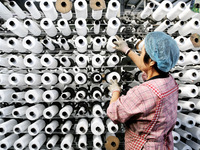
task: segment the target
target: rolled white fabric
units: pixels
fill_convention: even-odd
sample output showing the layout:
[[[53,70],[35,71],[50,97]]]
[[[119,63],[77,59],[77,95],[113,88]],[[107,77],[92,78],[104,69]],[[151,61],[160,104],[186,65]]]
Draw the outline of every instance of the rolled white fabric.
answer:
[[[33,1],[29,0],[27,0],[24,5],[25,5],[26,8],[34,19],[40,19],[41,18],[41,14],[35,5]]]
[[[190,5],[186,6],[187,7],[183,10],[185,11],[182,11],[179,15],[179,19],[185,21],[186,21],[191,18],[195,15],[195,11],[194,13],[190,8]]]
[[[101,37],[102,44],[102,48],[105,48],[107,43],[107,38],[105,37]],[[115,37],[114,35],[113,37]]]
[[[52,102],[59,98],[60,94],[58,90],[54,89],[50,90],[48,90],[43,93],[42,96],[43,100],[46,102]]]
[[[86,83],[87,82],[87,78],[86,74],[80,72],[76,74],[74,78],[76,84],[81,85]]]
[[[82,116],[87,113],[86,107],[80,107],[80,108],[76,113],[77,116]]]
[[[92,18],[96,20],[100,20],[101,19],[103,10],[92,10]]]
[[[191,140],[192,138],[192,134],[186,131],[179,128],[175,129],[175,130],[180,136],[186,138],[184,139]]]
[[[108,2],[108,5],[107,10],[105,16],[108,20],[109,19],[113,17],[116,17],[120,10],[120,5],[119,1],[115,0],[112,0]]]
[[[85,36],[87,33],[87,24],[85,19],[83,18],[79,18],[75,20],[75,26],[77,34],[81,36]]]
[[[96,117],[92,119],[91,124],[91,132],[95,135],[100,135],[104,133],[105,127],[101,119],[97,117]]]
[[[67,84],[67,85],[72,83],[74,79],[73,80],[73,75],[70,73],[61,73],[58,78],[59,83],[63,84]]]
[[[53,21],[55,21],[57,19],[58,15],[58,14],[56,10],[52,1],[44,0],[42,1],[40,1],[40,7],[47,19],[48,18],[49,18]]]
[[[102,92],[100,88],[98,87],[94,87],[91,91],[91,95],[95,100],[99,100],[102,96]]]
[[[29,149],[39,150],[44,143],[45,143],[46,139],[46,135],[42,133],[39,134],[32,139],[29,144]]]
[[[29,73],[27,74],[26,74],[24,79],[26,84],[29,85],[40,85],[41,83],[41,75],[34,73]]]
[[[179,37],[175,38],[175,40],[180,50],[182,50],[183,47],[184,49],[183,45],[184,45],[186,40],[188,39],[182,36],[177,36]]]
[[[26,85],[25,80],[24,82],[24,77],[25,75],[21,73],[11,73],[8,78],[9,82],[11,85],[20,86]]]
[[[108,40],[106,48],[109,52],[115,52],[116,50],[112,47],[115,47],[115,44],[113,42],[117,41],[116,37],[115,36],[111,36]]]
[[[11,119],[7,121],[0,124],[0,135],[4,135],[12,130],[15,125],[17,125],[17,121],[15,119]]]
[[[10,75],[6,74],[0,74],[0,85],[8,85],[9,84],[8,77]]]
[[[171,11],[169,10],[171,10],[173,6],[171,2],[169,1],[163,1],[158,7],[152,14],[152,16],[154,20],[159,21],[164,18],[167,13]]]
[[[7,39],[7,43],[8,47],[9,47],[18,51],[19,52],[26,52],[27,50],[23,47],[22,42],[22,41],[17,39],[13,37]]]
[[[10,1],[9,4],[9,8],[12,9],[13,12],[21,19],[25,19],[26,18],[26,14],[24,12],[15,1]]]
[[[51,149],[55,147],[55,146],[59,140],[59,136],[57,135],[53,135],[50,139],[46,144],[47,149]]]
[[[112,18],[110,18],[108,22],[108,26],[107,27],[106,32],[109,36],[113,36],[116,35],[117,32],[120,26],[120,24],[121,24],[119,19],[114,17]]]
[[[184,109],[186,109],[190,111],[191,111],[195,109],[195,103],[190,101],[186,101],[180,100],[178,102],[180,106]]]
[[[15,141],[13,145],[14,149],[19,150],[21,150],[28,146],[29,142],[32,140],[32,136],[28,134],[26,134],[24,135]]]
[[[185,64],[185,59],[186,57],[184,53],[180,53],[179,56],[179,58],[177,64],[178,65],[184,66]]]
[[[192,148],[181,141],[179,142],[174,144],[175,148],[176,147],[180,150],[192,150]]]
[[[23,62],[23,57],[21,56],[14,55],[10,55],[8,58],[8,63],[12,66],[13,66],[21,68],[25,68],[25,66]]]
[[[40,22],[40,24],[41,28],[45,31],[48,36],[53,37],[57,35],[57,30],[51,19],[47,18],[43,18]]]
[[[89,125],[87,120],[83,118],[79,120],[76,126],[75,132],[77,133],[75,134],[85,135],[87,133]]]
[[[56,129],[59,125],[59,122],[57,120],[53,120],[52,122],[48,124],[45,128],[45,133],[50,134],[52,134]]]
[[[79,137],[78,144],[78,148],[83,150],[86,149],[88,148],[86,148],[87,146],[87,136],[85,135],[80,135]]]
[[[198,99],[192,98],[194,99],[190,99],[188,100],[195,103],[195,108],[198,110],[200,110],[200,100]]]
[[[102,55],[98,54],[94,55],[93,54],[92,61],[92,66],[95,68],[101,68],[102,64],[103,66],[104,60],[104,59]]]
[[[15,134],[19,134],[22,133],[28,129],[28,128],[31,124],[32,123],[28,120],[24,120],[26,121],[23,121],[13,127],[13,131]]]
[[[57,23],[58,26],[64,36],[69,36],[71,33],[72,32],[66,19],[59,19]]]
[[[199,141],[200,139],[200,128],[195,126],[194,126],[191,128],[186,127],[185,130],[192,134],[192,136],[198,139]]]
[[[40,119],[31,124],[28,128],[28,133],[33,136],[35,136],[40,133],[40,131],[44,128],[46,124],[44,120]],[[29,144],[30,146],[30,143]]]
[[[181,112],[182,110],[182,108],[180,104],[178,102],[177,108],[177,112]]]
[[[102,79],[102,78],[101,74],[97,73],[93,73],[91,77],[92,82],[96,83],[100,83]]]
[[[65,13],[61,13],[62,18],[67,20],[71,20],[73,16],[71,9],[69,12]]]
[[[0,38],[0,50],[4,52],[8,53],[12,52],[12,48],[9,47],[5,40],[4,40]],[[4,63],[0,65],[2,65],[2,66],[6,63]],[[2,59],[3,59],[3,58],[2,57]]]
[[[168,28],[171,24],[169,20],[166,20],[162,22],[154,31],[163,31]]]
[[[192,148],[196,150],[200,149],[200,144],[197,143],[191,140],[190,141],[186,141],[186,144]]]
[[[43,115],[43,110],[44,112],[45,106],[42,104],[37,104],[35,105],[34,105],[30,107],[26,110],[26,117],[30,120],[35,120],[39,118]]]
[[[72,147],[73,139],[74,141],[74,136],[72,134],[69,134],[65,135],[65,136],[62,141],[60,145],[60,147],[64,150],[68,150]]]
[[[0,108],[0,117],[3,118],[9,115],[11,115],[12,112],[15,107],[16,106],[11,105],[9,106],[8,106]]]
[[[173,20],[186,9],[186,3],[183,1],[178,2],[172,9],[171,9],[169,13],[167,13],[167,17],[169,20]]]
[[[10,64],[8,62],[9,55],[7,56],[0,56],[0,66],[6,67],[10,67]],[[1,41],[1,40],[0,39],[0,41]]]
[[[15,18],[11,18],[6,21],[6,26],[8,29],[9,30],[15,34],[20,37],[24,37],[28,35],[28,30],[24,27],[22,22],[21,22]]]
[[[44,90],[40,89],[31,89],[33,90],[28,90],[25,94],[25,99],[27,103],[32,103],[41,102],[42,100],[42,95],[44,92]]]
[[[70,50],[69,44],[68,43],[66,39],[64,38],[60,38],[59,40],[62,45],[65,51],[66,50]]]
[[[103,145],[103,143],[100,135],[93,135],[93,147],[97,149],[101,149]]]
[[[28,108],[28,106],[20,106],[22,107],[14,108],[12,111],[12,116],[16,118],[19,118],[25,115],[26,111]]]
[[[27,67],[29,67],[33,69],[41,69],[42,67],[42,65],[39,58],[33,54],[29,54],[25,56],[24,59],[24,65]]]
[[[180,84],[179,87],[179,96],[182,97],[196,97],[198,94],[198,87],[195,85],[191,85],[193,84],[186,85]]]
[[[51,39],[44,39],[42,42],[45,46],[46,47],[50,50],[52,51],[56,49],[55,48],[54,44],[53,44]]]
[[[48,72],[44,73],[43,74],[41,77],[41,82],[45,85],[54,85],[58,82],[58,78],[56,74]]]
[[[78,52],[83,53],[85,53],[87,50],[87,44],[88,46],[87,39],[83,36],[78,36],[75,40],[75,44]]]
[[[145,6],[144,10],[140,13],[140,17],[143,19],[145,19],[150,16],[153,12],[154,7],[155,7],[154,3],[151,2],[146,5],[148,6]]]
[[[188,115],[193,117],[198,124],[200,123],[200,121],[199,114],[193,113],[192,112],[188,114]]]
[[[72,122],[69,120],[68,120],[62,125],[61,130],[61,131],[64,135],[65,134],[70,131],[70,130],[72,126]]]
[[[108,119],[107,118],[106,123],[107,127],[109,132],[112,133],[116,133],[117,132],[119,128],[117,124],[114,124],[112,120]]]
[[[101,50],[102,42],[101,41],[101,37],[98,37],[98,36],[94,38],[93,41],[93,50],[96,52],[100,52]]]
[[[70,116],[73,111],[73,107],[69,105],[67,105],[60,110],[59,115],[62,119],[66,119],[70,117]]]
[[[86,68],[87,65],[89,60],[89,57],[83,54],[78,54],[75,59],[75,61],[78,67],[81,68]]]
[[[34,21],[30,19],[26,19],[24,22],[24,25],[31,33],[32,34],[35,36],[39,36],[41,33],[41,29],[40,29],[38,24]]]
[[[60,108],[56,105],[52,105],[44,109],[43,114],[43,116],[47,119],[52,119],[57,113],[58,115],[59,109]]]
[[[174,24],[174,25],[169,28],[168,28],[167,32],[168,34],[172,34],[177,31],[181,28],[185,27],[184,26],[184,21],[178,21],[178,22]]]
[[[87,90],[82,88],[80,88],[76,93],[76,99],[79,100],[86,98],[87,94]]]
[[[183,51],[185,51],[189,49],[193,49],[194,47],[192,43],[190,38],[186,39],[184,43],[180,46],[180,50]]]
[[[117,82],[119,82],[121,78],[120,77],[119,73],[117,72],[111,72],[107,74],[106,79],[106,80],[109,84],[111,80],[117,80]]]
[[[24,47],[25,48],[29,50],[33,53],[41,53],[43,50],[43,46],[37,39],[32,36],[28,36],[23,39],[22,43]]]
[[[12,101],[12,97],[11,96],[15,91],[12,89],[1,89],[0,92],[0,102],[8,102]]]
[[[10,11],[1,1],[0,4],[0,15],[4,20],[8,20],[8,19],[13,17],[12,13]]]
[[[178,143],[180,140],[180,136],[177,132],[173,131],[172,130],[173,142],[174,143]]]
[[[19,136],[15,134],[11,134],[5,138],[4,139],[0,141],[0,146],[2,150],[6,150],[10,148],[12,145],[13,147],[14,142],[19,138]]]
[[[187,65],[192,64],[199,64],[200,62],[200,55],[197,51],[193,52],[192,51],[190,52],[185,53],[185,65],[186,65],[189,64]]]
[[[95,20],[94,23],[94,32],[95,34],[99,34],[100,30],[100,21],[99,20]]]
[[[181,124],[181,121],[178,117],[176,120],[176,123],[174,127],[175,129],[180,128]]]
[[[58,60],[51,55],[49,54],[43,54],[41,58],[40,59],[41,64],[46,67],[53,69],[53,68],[57,68],[58,66]]]
[[[182,71],[180,75],[179,76],[179,80],[182,81],[188,82],[191,83],[197,80],[198,80],[199,76],[200,76],[198,71],[195,69],[188,69],[190,70],[186,70]]]
[[[195,33],[199,31],[200,27],[200,21],[198,19],[194,18],[193,18],[185,24],[181,29],[180,27],[179,33],[180,35],[185,36],[191,33]]]
[[[85,0],[76,0],[74,3],[75,12],[76,16],[76,18],[82,18],[87,19],[88,16],[87,3]]]
[[[67,56],[61,56],[59,60],[61,64],[65,66],[65,67],[69,67],[72,66],[72,62],[73,60]]]
[[[195,122],[196,123],[194,118],[188,115],[186,115],[182,113],[177,113],[177,116],[180,120],[181,118],[182,124],[182,125],[187,126],[185,127],[191,128],[195,126]]]
[[[120,60],[119,56],[117,54],[114,54],[110,55],[110,56],[107,61],[107,63],[106,61],[107,66],[112,67],[116,66],[119,62]]]

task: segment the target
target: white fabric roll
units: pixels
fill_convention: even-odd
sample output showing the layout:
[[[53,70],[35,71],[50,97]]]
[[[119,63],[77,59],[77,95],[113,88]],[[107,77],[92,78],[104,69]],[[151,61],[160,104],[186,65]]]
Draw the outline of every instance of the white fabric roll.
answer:
[[[154,7],[155,7],[154,3],[150,2],[146,5],[148,6],[145,6],[144,10],[141,12],[140,17],[143,19],[145,19],[150,16],[153,12]]]
[[[66,19],[61,19],[59,20],[58,20],[57,24],[59,28],[64,36],[69,36],[71,33],[72,32]]]
[[[12,97],[11,96],[15,91],[12,89],[1,89],[0,92],[0,102],[8,102],[12,101]]]
[[[96,20],[100,20],[101,19],[103,10],[92,10],[92,18]]]
[[[188,140],[191,140],[192,136],[192,134],[186,131],[179,128],[175,129],[176,132],[182,137],[183,137]]]
[[[186,3],[183,1],[178,2],[172,9],[171,9],[169,13],[167,13],[167,17],[169,20],[173,20],[186,9]]]
[[[177,132],[173,131],[172,130],[173,142],[174,143],[178,143],[180,140],[180,136]]]
[[[13,145],[14,149],[19,150],[21,150],[27,147],[29,143],[32,139],[32,136],[28,134],[26,134],[24,135],[15,141]]]
[[[75,61],[78,67],[81,68],[86,68],[87,65],[89,60],[89,57],[83,54],[78,54],[75,59]]]
[[[11,119],[7,121],[0,124],[0,135],[4,135],[12,130],[15,125],[17,125],[17,121],[15,119]]]
[[[76,100],[81,100],[87,96],[85,95],[87,95],[85,91],[82,90],[78,91],[77,92],[75,98],[76,96]]]
[[[57,120],[53,120],[52,122],[48,124],[45,128],[45,133],[50,134],[52,134],[56,129],[59,125],[59,122]]]
[[[200,99],[198,99],[192,98],[194,99],[189,99],[189,101],[194,102],[196,107],[194,107],[198,110],[200,110]]]
[[[87,81],[87,76],[83,73],[80,72],[76,74],[74,78],[76,84],[81,85],[86,83]]]
[[[55,50],[55,47],[51,39],[46,39],[42,40],[42,42],[45,46],[45,47],[49,48],[47,49],[52,51]]]
[[[107,28],[106,32],[109,36],[113,36],[116,35],[117,32],[119,28],[121,23],[119,19],[114,17],[109,19]]]
[[[173,6],[171,2],[169,1],[163,1],[158,7],[152,14],[152,16],[154,20],[159,21],[164,18],[167,13],[171,11],[169,10],[171,10]]]
[[[107,118],[106,123],[107,127],[109,132],[112,133],[116,133],[117,132],[119,128],[117,124],[114,124],[112,120],[108,119]]]
[[[109,84],[112,78],[112,80],[115,80],[116,78],[117,82],[119,82],[121,78],[120,77],[119,73],[117,72],[111,72],[106,76],[106,80]]]
[[[34,69],[41,69],[42,67],[42,65],[39,58],[33,54],[29,54],[25,56],[24,59],[24,65],[27,67]]]
[[[57,59],[52,56],[53,55],[47,54],[43,54],[41,58],[40,59],[41,64],[46,67],[53,69],[53,68],[57,68],[58,64],[58,63]]]
[[[99,34],[100,30],[100,21],[99,20],[95,20],[94,23],[94,32],[95,34]]]
[[[39,150],[45,142],[46,140],[46,135],[42,133],[39,134],[32,139],[29,144],[29,149]]]
[[[180,46],[180,50],[183,51],[190,50],[188,49],[193,49],[194,47],[192,43],[190,38],[187,38],[184,43]]]
[[[62,18],[67,20],[71,20],[73,16],[71,9],[69,12],[63,14],[62,12],[61,14]]]
[[[44,128],[46,124],[44,120],[40,119],[31,124],[28,128],[28,133],[33,136],[35,136],[40,133],[40,131]],[[29,144],[30,145],[32,142],[29,143]]]
[[[61,56],[59,60],[61,64],[65,66],[65,67],[69,67],[73,64],[72,63],[69,58],[68,56]]]
[[[25,5],[26,8],[34,19],[40,19],[41,18],[41,14],[35,5],[33,1],[29,0],[27,0],[24,5]]]
[[[67,105],[60,110],[59,115],[62,119],[66,119],[70,117],[70,116],[73,111],[73,107],[69,105]]]
[[[40,7],[47,19],[48,18],[49,18],[53,21],[55,21],[57,19],[58,15],[58,14],[56,10],[52,1],[44,0],[42,1],[40,1]]]
[[[79,18],[75,20],[75,26],[77,34],[81,36],[85,36],[87,33],[87,24],[85,19],[83,18]]]
[[[179,15],[179,19],[185,21],[186,21],[191,18],[195,15],[195,11],[194,13],[190,8],[190,5],[186,6],[187,7],[183,10],[185,11],[182,11]]]
[[[101,149],[103,145],[103,143],[100,135],[93,135],[93,147],[97,149]]]
[[[76,16],[76,18],[82,18],[87,19],[88,16],[87,3],[85,0],[76,0],[74,3],[75,12]]]
[[[180,84],[179,87],[179,96],[182,97],[196,97],[198,94],[198,87],[195,85],[191,85],[193,84],[186,85]]]
[[[0,141],[0,146],[2,150],[6,150],[10,148],[12,145],[13,147],[14,142],[19,138],[19,136],[15,134],[11,134],[5,138],[4,139]]]
[[[26,19],[24,22],[24,26],[35,36],[39,36],[41,33],[41,29],[40,29],[38,24],[34,21],[30,19]]]
[[[28,90],[25,94],[25,99],[27,103],[32,103],[41,102],[42,100],[42,94],[45,92],[41,89],[31,89],[33,90]]]
[[[179,37],[175,38],[175,40],[180,50],[182,51],[182,49],[181,49],[185,43],[185,42],[187,39],[188,38],[181,36],[177,36]],[[179,27],[179,29],[180,29],[180,28]]]
[[[117,54],[114,54],[110,55],[110,56],[107,61],[108,62],[106,62],[109,67],[113,67],[117,65],[119,63],[120,59],[118,55]]]
[[[199,140],[200,140],[200,128],[195,126],[194,126],[191,128],[186,127],[185,130],[192,134],[192,136]]]
[[[180,100],[178,101],[179,105],[183,108],[181,109],[186,109],[190,111],[194,110],[195,108],[195,103],[190,101],[186,101]]]
[[[16,106],[11,105],[9,106],[8,106],[0,108],[0,117],[3,118],[9,115],[11,115],[12,112],[15,107]]]
[[[45,31],[48,36],[53,37],[57,35],[57,30],[51,19],[47,18],[43,18],[40,22],[40,24],[41,28]]]
[[[26,85],[25,80],[24,82],[24,77],[25,75],[21,73],[11,73],[8,78],[10,84],[16,86],[21,86]]]
[[[92,108],[92,115],[95,117],[99,117],[103,115],[103,109],[102,108],[99,104],[95,104]]]
[[[105,48],[107,43],[107,38],[105,37],[101,37],[102,44],[102,48]],[[114,35],[113,37],[115,37]]]
[[[181,141],[179,142],[174,144],[175,148],[176,147],[180,150],[192,150],[192,148]]]
[[[172,34],[177,31],[181,28],[183,28],[184,24],[184,21],[178,21],[178,22],[174,24],[174,25],[169,28],[168,28],[167,32],[168,34]]]
[[[8,58],[8,63],[12,66],[18,67],[21,68],[25,68],[25,66],[23,62],[23,57],[19,55],[20,56],[14,55],[10,55]]]
[[[87,39],[83,36],[78,36],[75,40],[75,44],[78,52],[83,53],[85,53],[87,50],[87,44],[88,46]]]
[[[35,105],[34,105],[30,107],[26,110],[26,117],[30,120],[35,120],[39,118],[43,115],[43,110],[44,112],[45,106],[42,104],[37,104]]]
[[[176,123],[174,127],[175,129],[180,128],[181,124],[181,121],[178,117],[176,120]]]
[[[67,51],[71,49],[70,48],[68,42],[65,38],[60,38],[59,41],[62,45],[65,51],[66,49]]]
[[[6,74],[0,74],[0,85],[8,85],[9,84],[8,77],[10,75]]]
[[[108,20],[109,19],[113,17],[116,17],[120,10],[120,5],[119,1],[115,0],[112,0],[108,2],[108,5],[105,16]]]
[[[41,83],[41,75],[34,73],[29,73],[25,75],[25,83],[28,85],[40,85]]]
[[[23,106],[16,108],[12,110],[12,116],[16,118],[19,118],[25,115],[26,111],[28,108],[28,106]]]
[[[189,83],[193,83],[194,81],[198,80],[199,76],[200,76],[198,71],[195,69],[188,69],[190,70],[186,70],[182,71],[180,75],[179,74],[179,79],[180,81],[184,81]]]
[[[80,135],[79,137],[78,144],[78,148],[84,150],[88,148],[86,148],[87,146],[87,136],[85,135]]]
[[[166,20],[162,22],[154,31],[163,31],[168,28],[171,24],[169,20]]]
[[[54,89],[50,90],[48,90],[43,93],[42,96],[43,100],[46,102],[52,102],[59,98],[60,95],[58,91]]]
[[[101,50],[102,42],[101,41],[101,37],[98,37],[98,36],[94,38],[93,41],[93,50],[96,52],[100,52]]]
[[[104,133],[105,127],[101,119],[97,117],[96,117],[92,119],[91,124],[91,132],[95,135],[100,135]]]
[[[183,65],[198,64],[200,63],[200,55],[196,50],[195,52],[191,51],[191,52],[184,53],[185,55],[185,57]]]
[[[8,20],[8,19],[13,17],[12,13],[10,11],[1,1],[0,4],[0,15],[4,20]]]
[[[15,1],[10,1],[9,4],[9,8],[21,19],[25,19],[26,18],[26,14],[24,12]]]
[[[89,127],[88,122],[86,119],[83,118],[79,120],[76,126],[76,129],[75,130],[76,134],[85,135],[86,134],[88,130],[88,125]]]
[[[21,22],[15,18],[11,18],[6,21],[6,26],[8,29],[9,30],[15,34],[20,37],[24,37],[28,35],[28,30],[24,27],[22,22]]]
[[[9,53],[12,52],[12,48],[9,47],[5,40],[4,40],[0,38],[0,50],[3,52]],[[2,66],[5,64],[1,64]]]
[[[112,47],[115,47],[115,44],[112,42],[117,41],[116,37],[115,36],[111,36],[108,40],[106,48],[109,52],[115,52],[116,50]]]
[[[43,73],[43,75],[41,77],[41,82],[45,85],[54,85],[58,82],[58,78],[56,74],[48,72],[47,72]]]
[[[58,78],[59,83],[67,85],[65,84],[71,84],[73,82],[73,78],[70,74],[66,73],[61,73]]]
[[[196,123],[194,118],[188,115],[181,113],[177,113],[177,116],[180,120],[181,118],[182,125],[186,126],[186,127],[190,128],[194,127],[195,123]]]
[[[191,140],[190,141],[186,141],[186,144],[192,148],[196,150],[200,149],[200,144],[197,143]]]
[[[101,68],[104,62],[104,59],[102,55],[98,54],[94,55],[93,54],[92,61],[92,66],[95,68]]]
[[[24,120],[26,121],[23,121],[13,127],[13,132],[16,134],[20,134],[27,130],[28,128],[31,124],[32,123],[28,120]]]
[[[188,115],[193,117],[198,124],[200,123],[200,119],[199,114],[194,113],[190,112]]]
[[[43,50],[43,46],[37,39],[32,36],[28,36],[23,39],[22,43],[24,47],[25,48],[29,50],[33,53],[41,53]]]
[[[62,141],[60,145],[60,147],[64,150],[68,150],[72,147],[73,139],[74,141],[74,136],[72,134],[69,134],[65,135],[65,136]]]
[[[102,96],[102,92],[99,88],[98,90],[96,90],[92,93],[92,97],[96,100],[99,100]]]
[[[57,135],[53,135],[50,139],[46,144],[47,149],[51,149],[55,147],[55,146],[59,140],[59,136]]]
[[[22,42],[22,41],[17,39],[13,37],[7,39],[7,43],[8,47],[12,48],[13,49],[18,51],[19,52],[26,52],[27,50],[23,47]]]
[[[181,112],[182,111],[182,107],[178,102],[177,108],[177,112]]]
[[[72,122],[69,120],[68,120],[62,125],[61,130],[63,134],[65,134],[70,131],[70,130],[72,126]]]
[[[43,114],[43,116],[47,119],[52,119],[57,113],[58,115],[59,109],[59,107],[55,105],[52,105],[44,109]]]

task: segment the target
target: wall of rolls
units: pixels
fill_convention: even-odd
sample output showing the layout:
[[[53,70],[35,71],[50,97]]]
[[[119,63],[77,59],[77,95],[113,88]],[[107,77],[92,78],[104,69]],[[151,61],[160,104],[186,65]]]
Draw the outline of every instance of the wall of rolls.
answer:
[[[47,0],[39,2],[28,0],[24,2],[24,10],[14,1],[4,2],[0,2],[0,17],[1,21],[0,32],[0,132],[0,149],[29,149],[33,150],[42,149],[62,149],[66,150],[81,149],[123,149],[124,145],[123,139],[124,131],[124,126],[114,124],[106,115],[106,110],[111,96],[107,88],[111,79],[117,79],[123,89],[121,94],[125,94],[129,88],[142,83],[141,71],[127,57],[113,49],[116,34],[124,38],[132,49],[136,49],[140,50],[143,45],[142,41],[147,33],[153,31],[164,31],[173,37],[176,41],[180,49],[180,55],[179,60],[175,68],[171,70],[171,73],[179,84],[179,92],[178,115],[176,124],[173,131],[174,143],[174,149],[183,150],[200,149],[200,121],[199,117],[200,103],[200,40],[198,36],[200,33],[200,14],[189,10],[190,2],[180,1],[164,1],[160,2],[154,0],[146,1],[145,7],[140,12],[132,10],[127,10],[120,15],[120,2],[116,0],[110,0],[108,3],[101,0],[93,0],[89,1],[81,0],[77,0],[73,3],[68,0],[58,0],[54,2]]]

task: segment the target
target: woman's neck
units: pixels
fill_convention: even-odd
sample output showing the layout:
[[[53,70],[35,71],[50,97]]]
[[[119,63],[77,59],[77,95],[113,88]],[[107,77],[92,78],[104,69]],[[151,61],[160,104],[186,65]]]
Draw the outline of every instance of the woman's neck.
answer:
[[[149,70],[146,72],[147,76],[147,80],[151,79],[153,77],[160,75],[155,69],[150,69],[152,70]]]

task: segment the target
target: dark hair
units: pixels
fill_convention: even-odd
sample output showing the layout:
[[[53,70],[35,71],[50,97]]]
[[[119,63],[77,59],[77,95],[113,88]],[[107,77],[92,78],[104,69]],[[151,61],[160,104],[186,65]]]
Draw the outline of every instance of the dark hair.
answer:
[[[157,66],[157,61],[154,66],[153,66],[156,71],[161,75],[167,75],[170,73],[168,72],[164,72],[160,70]],[[148,64],[149,60],[150,59],[151,59],[147,52],[145,51],[144,59],[143,60],[145,64]]]

